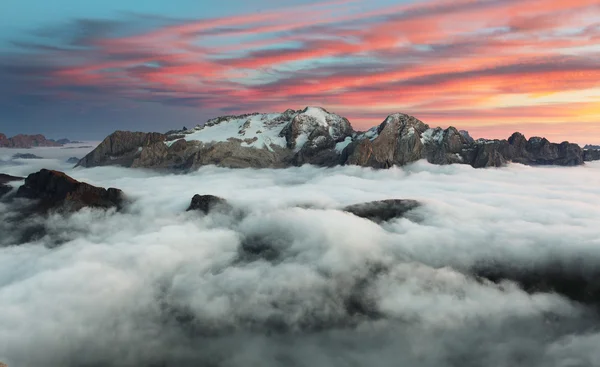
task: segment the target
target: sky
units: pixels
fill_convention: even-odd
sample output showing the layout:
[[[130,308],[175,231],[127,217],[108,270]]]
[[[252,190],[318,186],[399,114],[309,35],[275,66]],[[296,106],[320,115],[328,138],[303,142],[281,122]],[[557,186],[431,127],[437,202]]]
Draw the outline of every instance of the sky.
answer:
[[[158,1],[4,0],[0,24],[0,131],[10,136],[19,133],[41,133],[57,138],[100,139],[115,130],[160,131],[200,124],[215,116],[257,112],[277,112],[317,105],[348,118],[356,130],[363,130],[380,123],[392,112],[410,113],[432,126],[451,126],[469,130],[474,137],[505,138],[515,131],[559,141],[567,140],[583,144],[600,142],[600,4],[597,0],[331,0],[254,0],[188,0]]]

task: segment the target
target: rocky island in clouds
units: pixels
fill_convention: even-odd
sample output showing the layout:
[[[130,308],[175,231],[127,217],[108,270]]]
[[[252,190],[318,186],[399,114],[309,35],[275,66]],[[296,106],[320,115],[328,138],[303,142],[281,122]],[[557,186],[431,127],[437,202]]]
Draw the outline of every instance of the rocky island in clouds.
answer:
[[[577,367],[600,366],[600,130],[599,3],[590,0],[326,1],[321,0],[194,2],[23,0],[4,5],[0,54],[0,367],[119,367],[252,366]],[[51,139],[68,135],[86,142]]]

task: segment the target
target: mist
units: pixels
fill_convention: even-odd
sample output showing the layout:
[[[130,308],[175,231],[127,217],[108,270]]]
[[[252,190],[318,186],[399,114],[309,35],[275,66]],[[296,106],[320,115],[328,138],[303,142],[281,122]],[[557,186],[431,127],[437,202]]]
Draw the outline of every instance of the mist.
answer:
[[[208,166],[184,176],[113,167],[74,169],[64,163],[63,157],[51,156],[45,160],[4,162],[1,172],[22,177],[43,167],[60,169],[78,180],[99,186],[121,188],[129,201],[123,212],[84,209],[74,214],[13,219],[18,201],[0,203],[0,301],[0,360],[11,367],[58,366],[387,366],[600,366],[600,321],[597,307],[556,292],[529,290],[510,280],[493,282],[479,275],[478,269],[510,269],[517,272],[551,268],[588,278],[595,276],[600,268],[600,162],[573,168],[512,165],[496,169],[474,169],[465,165],[434,166],[422,161],[402,168],[375,170],[358,167],[319,168],[308,166],[277,170],[227,169]],[[424,204],[404,217],[380,225],[339,210],[346,205],[390,198],[416,199]],[[193,194],[213,194],[227,199],[236,211],[203,214],[185,211]],[[21,233],[29,226],[44,226],[45,236],[25,240]],[[243,249],[250,244],[269,247],[270,255],[250,254]]]

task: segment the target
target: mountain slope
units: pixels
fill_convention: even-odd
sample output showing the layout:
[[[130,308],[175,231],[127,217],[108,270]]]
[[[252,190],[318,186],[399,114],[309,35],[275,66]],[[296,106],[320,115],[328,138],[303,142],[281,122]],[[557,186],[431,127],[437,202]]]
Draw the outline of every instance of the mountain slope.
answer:
[[[511,161],[524,164],[573,166],[583,164],[584,152],[578,145],[565,142],[557,144],[540,137],[533,137],[528,140],[520,133],[515,133],[507,140],[472,139],[467,132],[451,127],[446,129],[432,128],[414,117],[400,113],[391,114],[381,124],[363,132],[355,132],[347,119],[319,107],[308,107],[303,110],[288,110],[282,113],[257,113],[235,116],[225,116],[209,120],[206,124],[189,130],[173,131],[166,134],[118,131],[110,135],[93,151],[81,160],[78,165],[88,167],[107,165],[184,170],[210,164],[234,168],[278,168],[308,164],[321,166],[356,165],[377,168],[386,168],[396,165],[400,166],[422,159],[434,164],[468,164],[476,168],[501,166]]]

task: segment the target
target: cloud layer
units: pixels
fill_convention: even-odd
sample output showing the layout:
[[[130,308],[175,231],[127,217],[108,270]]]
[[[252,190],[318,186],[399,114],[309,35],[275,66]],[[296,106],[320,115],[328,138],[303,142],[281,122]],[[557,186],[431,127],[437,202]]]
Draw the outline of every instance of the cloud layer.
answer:
[[[560,265],[566,272],[593,275],[600,264],[597,218],[600,214],[600,164],[574,168],[536,168],[514,165],[505,168],[477,170],[464,166],[435,166],[420,162],[406,167],[378,171],[355,167],[320,168],[302,167],[283,170],[232,170],[208,167],[184,176],[109,167],[68,171],[73,177],[96,185],[120,187],[129,195],[132,204],[122,213],[83,210],[65,218],[58,215],[16,223],[10,221],[13,204],[1,203],[0,294],[4,308],[0,316],[0,359],[10,366],[193,366],[281,366],[397,366],[541,366],[596,365],[600,362],[597,310],[553,293],[528,293],[509,281],[498,284],[474,277],[471,271],[482,264],[524,270]],[[347,204],[390,198],[412,198],[425,203],[406,218],[379,225],[338,210]],[[236,215],[185,213],[185,209],[195,193],[225,196],[240,212]],[[28,243],[18,240],[20,228],[33,222],[44,225],[48,232],[44,238]],[[273,257],[252,256],[242,250],[251,243],[270,247]],[[5,173],[22,175],[38,167],[3,166]]]
[[[387,114],[398,111],[411,113],[433,125],[455,125],[461,128],[475,127],[483,134],[505,137],[517,129],[528,135],[543,135],[585,143],[600,136],[598,43],[600,35],[600,7],[595,0],[556,1],[552,0],[503,1],[495,0],[432,1],[386,6],[376,2],[334,1],[212,19],[174,21],[134,16],[130,19],[105,21],[85,19],[70,23],[65,29],[40,30],[47,38],[39,43],[17,43],[21,51],[7,54],[2,64],[0,95],[5,97],[13,112],[18,105],[52,106],[83,115],[120,116],[121,125],[140,126],[124,117],[160,126],[146,110],[149,103],[163,106],[163,126],[173,127],[176,121],[167,120],[166,111],[175,111],[175,120],[191,123],[226,113],[280,111],[312,105],[321,105],[346,116],[359,128],[369,127],[381,121]]]

